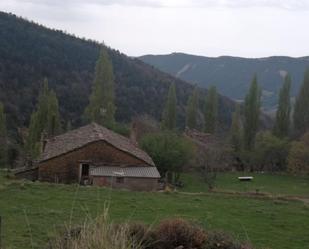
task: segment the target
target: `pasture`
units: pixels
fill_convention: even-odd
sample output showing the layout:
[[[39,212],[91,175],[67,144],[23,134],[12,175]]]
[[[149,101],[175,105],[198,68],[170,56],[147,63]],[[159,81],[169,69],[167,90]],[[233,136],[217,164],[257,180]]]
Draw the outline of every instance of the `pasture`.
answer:
[[[182,217],[196,222],[208,229],[228,231],[240,240],[248,240],[258,248],[289,249],[302,249],[309,246],[309,205],[301,201],[290,201],[274,198],[259,198],[213,193],[203,193],[197,194],[192,192],[203,192],[206,188],[201,181],[196,180],[193,185],[195,176],[185,175],[187,185],[190,181],[192,185],[185,186],[184,190],[191,193],[151,193],[120,191],[94,187],[82,187],[75,185],[61,185],[13,180],[9,180],[0,175],[0,214],[2,218],[2,242],[6,248],[14,249],[18,248],[29,249],[44,248],[49,238],[63,230],[65,226],[74,226],[80,224],[89,216],[94,217],[103,212],[105,205],[109,205],[110,216],[115,221],[142,221],[148,224],[154,224],[162,219],[174,217]],[[297,178],[282,178],[275,183],[277,178],[269,176],[269,184],[266,175],[263,183],[266,191],[281,194],[289,194],[303,195],[309,192],[306,184]],[[218,188],[242,190],[236,183],[229,181],[227,174],[218,177]],[[280,186],[285,179],[287,186],[282,190]]]

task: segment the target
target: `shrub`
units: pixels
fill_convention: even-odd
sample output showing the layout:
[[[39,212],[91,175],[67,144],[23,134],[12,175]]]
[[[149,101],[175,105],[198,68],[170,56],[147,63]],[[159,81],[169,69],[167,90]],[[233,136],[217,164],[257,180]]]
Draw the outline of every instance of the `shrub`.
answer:
[[[288,168],[290,172],[308,174],[309,172],[309,153],[308,155],[309,147],[309,132],[302,137],[300,141],[297,141],[293,142],[290,151],[288,158]]]
[[[161,133],[151,134],[147,135],[142,139],[141,144],[142,148],[151,156],[158,168],[158,169],[163,177],[167,172],[172,172],[178,174],[182,171],[183,166],[193,157],[194,153],[194,146],[189,140],[174,133],[170,132],[163,132]],[[175,182],[179,179],[174,179]]]
[[[155,234],[156,242],[153,249],[174,249],[181,246],[185,249],[202,248],[202,247],[206,240],[206,234],[201,228],[186,221],[182,219],[173,219],[167,220],[161,222],[156,228],[154,232]]]
[[[84,225],[73,229],[69,229],[64,235],[55,240],[50,242],[48,249],[177,249],[252,249],[252,247],[242,244],[236,241],[230,236],[222,232],[208,232],[196,225],[182,219],[173,219],[165,220],[160,223],[156,227],[152,228],[140,223],[124,223],[115,225],[108,220],[107,213],[104,213],[104,215],[95,220],[91,220],[84,223]]]
[[[236,241],[230,236],[225,233],[216,231],[218,232],[209,232],[207,235],[207,239],[205,244],[204,245],[203,249],[248,249],[253,248],[248,245],[243,245]]]
[[[281,139],[273,135],[269,132],[262,132],[257,135],[255,153],[256,165],[260,165],[259,166],[258,170],[275,171],[279,171],[286,170],[287,162],[287,156],[289,152],[289,144],[287,139]]]

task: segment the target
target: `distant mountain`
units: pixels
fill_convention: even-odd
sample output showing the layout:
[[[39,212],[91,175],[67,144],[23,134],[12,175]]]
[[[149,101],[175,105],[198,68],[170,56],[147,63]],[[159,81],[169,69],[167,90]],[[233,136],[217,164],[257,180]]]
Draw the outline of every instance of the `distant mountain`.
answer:
[[[94,72],[94,68],[99,52],[99,44],[93,41],[81,39],[63,32],[49,29],[35,23],[19,18],[14,15],[0,12],[0,101],[4,102],[10,129],[27,126],[32,111],[34,110],[39,90],[44,77],[48,78],[50,87],[55,90],[60,102],[60,110],[63,123],[71,121],[74,126],[79,126],[82,122],[82,116],[84,109],[88,102],[88,98],[91,88]],[[176,82],[178,101],[178,126],[184,126],[185,112],[185,107],[188,97],[191,93],[193,88],[191,84],[155,69],[138,59],[131,58],[113,49],[107,49],[113,63],[116,83],[116,119],[121,122],[130,122],[132,117],[143,114],[148,114],[159,120],[165,103],[168,89],[171,82]],[[228,127],[230,120],[231,112],[234,108],[234,102],[225,97],[220,97],[219,119],[222,126]],[[206,92],[202,90],[201,95],[201,101]]]
[[[273,57],[254,59],[241,58],[224,56],[215,58],[198,56],[180,53],[174,53],[167,55],[147,55],[140,57],[141,60],[161,70],[179,78],[199,85],[206,88],[211,85],[216,85],[220,93],[235,100],[243,100],[251,82],[253,75],[257,73],[259,83],[263,90],[263,106],[266,110],[270,111],[276,108],[278,92],[282,85],[283,79],[287,72],[292,76],[292,97],[297,94],[303,79],[305,69],[309,67],[309,57],[294,58],[288,57]]]

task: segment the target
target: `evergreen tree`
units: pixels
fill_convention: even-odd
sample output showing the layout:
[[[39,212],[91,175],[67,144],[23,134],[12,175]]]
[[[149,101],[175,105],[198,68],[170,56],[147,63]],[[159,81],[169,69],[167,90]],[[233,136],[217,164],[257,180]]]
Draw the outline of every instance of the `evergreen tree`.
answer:
[[[252,82],[248,93],[245,99],[244,108],[244,145],[245,149],[251,151],[254,147],[256,134],[258,130],[259,120],[260,113],[261,91],[258,85],[257,78],[257,76],[255,75]]]
[[[285,76],[285,81],[283,86],[279,94],[279,100],[278,109],[276,115],[276,120],[273,132],[275,136],[279,137],[280,138],[288,137],[289,133],[290,123],[290,110],[291,112],[290,99],[291,79],[289,75]]]
[[[304,80],[302,86],[298,95],[296,99],[294,113],[293,120],[294,118],[294,125],[295,131],[297,135],[301,135],[305,133],[309,128],[309,76],[309,69],[307,69],[305,73]]]
[[[205,104],[204,116],[205,120],[205,126],[204,131],[207,133],[212,133],[212,134],[216,132],[217,124],[218,101],[217,91],[215,86],[211,86],[208,91]]]
[[[109,126],[109,127],[113,126],[115,121],[114,116],[115,112],[114,97],[114,80],[113,67],[111,63],[106,49],[103,46],[96,64],[95,73],[95,78],[93,83],[92,92],[89,99],[89,104],[85,110],[85,114],[86,118],[90,121],[96,122],[102,125]]]
[[[4,112],[4,108],[2,103],[0,101],[0,168],[6,167],[7,165],[7,151],[8,153],[7,146],[7,139],[6,120],[6,116]]]
[[[230,133],[230,139],[234,152],[238,152],[241,151],[242,145],[242,132],[241,121],[240,106],[238,105],[237,104],[235,112],[232,115],[232,123]]]
[[[173,82],[170,86],[168,94],[167,102],[163,112],[162,127],[163,129],[174,130],[176,127],[176,118],[177,112],[176,114],[177,101],[175,84]]]
[[[196,128],[198,108],[198,91],[197,87],[195,87],[191,96],[189,97],[187,106],[186,121],[186,126],[191,129],[192,129]]]

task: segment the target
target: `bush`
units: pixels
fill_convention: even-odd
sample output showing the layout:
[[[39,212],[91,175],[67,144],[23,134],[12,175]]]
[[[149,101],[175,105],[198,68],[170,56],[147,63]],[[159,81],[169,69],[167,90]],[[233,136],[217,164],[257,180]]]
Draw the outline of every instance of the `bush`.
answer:
[[[288,168],[290,172],[295,173],[299,173],[308,174],[309,172],[309,152],[308,154],[309,148],[309,132],[302,137],[300,141],[296,141],[292,143],[288,158]]]
[[[194,146],[189,140],[174,133],[168,132],[163,132],[161,133],[151,134],[147,135],[142,139],[141,144],[142,148],[151,156],[158,168],[162,176],[163,176],[168,172],[180,173],[184,165],[193,157],[194,153]]]
[[[287,166],[287,156],[289,152],[289,142],[285,139],[281,139],[273,135],[269,132],[264,132],[257,135],[255,152],[256,156],[256,163],[259,167],[258,170],[275,171],[281,171],[286,170]]]
[[[287,166],[287,157],[289,152],[290,146],[288,140],[279,138],[273,135],[269,132],[260,132],[256,138],[256,144],[254,150],[250,151],[242,150],[239,154],[241,161],[244,165],[245,169],[252,171],[281,171],[286,170]]]
[[[106,212],[104,215],[95,220],[90,220],[83,225],[77,228],[68,230],[64,235],[53,241],[49,244],[48,249],[132,249],[220,249],[252,249],[252,247],[244,245],[236,241],[230,236],[222,232],[207,232],[200,227],[185,220],[181,219],[173,219],[165,220],[152,229],[145,225],[140,223],[134,223],[112,224],[108,219]]]
[[[206,240],[206,235],[204,231],[199,227],[188,222],[182,219],[173,219],[167,220],[161,222],[155,230],[154,232],[155,234],[156,242],[153,249],[174,249],[181,246],[185,249],[202,248]]]

